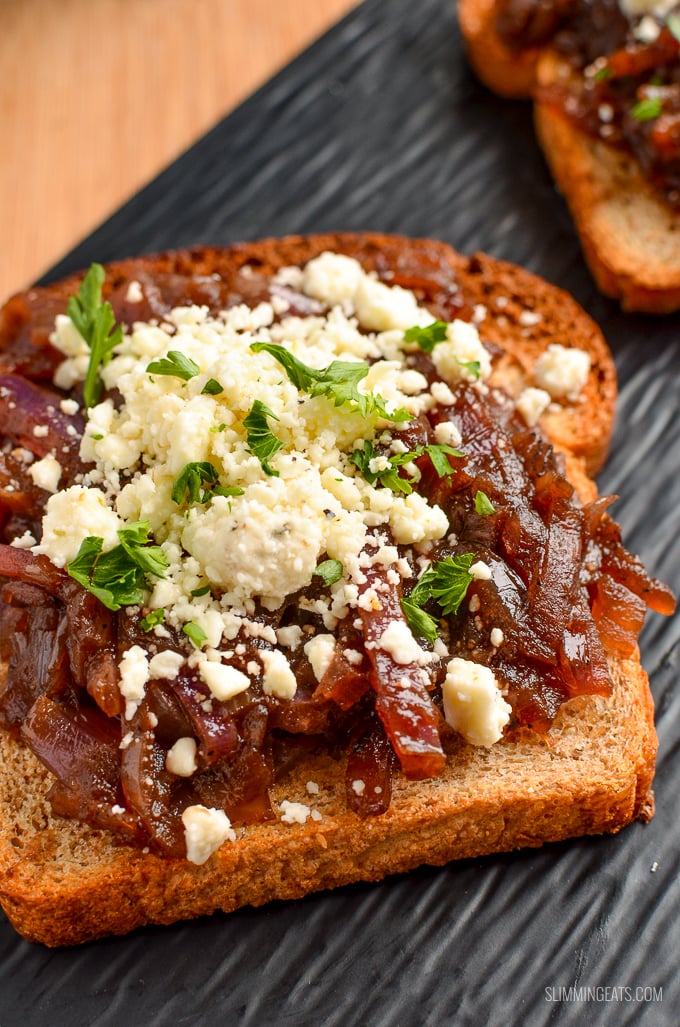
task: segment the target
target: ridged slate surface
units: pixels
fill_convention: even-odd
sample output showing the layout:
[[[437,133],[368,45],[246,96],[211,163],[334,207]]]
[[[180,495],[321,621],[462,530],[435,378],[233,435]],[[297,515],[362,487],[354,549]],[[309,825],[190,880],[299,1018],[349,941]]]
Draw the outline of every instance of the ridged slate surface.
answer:
[[[368,885],[185,924],[64,951],[48,951],[20,940],[5,921],[0,922],[0,1026],[29,1025],[209,1024],[416,1027],[423,1025],[678,1025],[680,1005],[680,700],[677,687],[679,621],[653,617],[642,634],[643,661],[651,673],[661,745],[656,788],[658,814],[649,826],[634,825],[616,837],[575,841],[517,854],[469,861]],[[216,128],[71,253],[49,277],[98,261],[190,243],[218,243],[289,232],[365,228],[439,237],[466,252],[478,249],[521,263],[571,291],[602,326],[615,353],[621,381],[621,398],[613,452],[600,481],[603,491],[623,494],[615,509],[629,545],[666,581],[680,583],[678,533],[680,502],[680,318],[648,319],[624,316],[596,292],[583,263],[573,229],[535,143],[528,104],[501,102],[478,85],[466,67],[452,3],[439,0],[369,0]],[[570,987],[598,989],[576,1001],[557,1001]]]

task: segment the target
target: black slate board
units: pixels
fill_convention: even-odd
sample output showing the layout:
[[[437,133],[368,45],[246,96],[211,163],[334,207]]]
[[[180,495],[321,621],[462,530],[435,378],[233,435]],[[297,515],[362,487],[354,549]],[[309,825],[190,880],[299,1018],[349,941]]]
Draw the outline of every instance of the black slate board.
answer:
[[[464,862],[361,886],[166,928],[150,928],[76,949],[51,951],[24,942],[0,919],[0,1025],[210,1024],[417,1027],[424,1025],[674,1025],[679,1022],[680,894],[680,699],[676,687],[679,621],[653,617],[642,634],[643,661],[651,673],[661,745],[656,788],[658,814],[649,826],[633,825],[617,837],[579,840],[531,851]],[[665,581],[680,582],[678,445],[680,441],[680,318],[648,319],[626,316],[594,290],[563,202],[557,195],[534,139],[528,104],[503,102],[484,91],[467,69],[451,1],[367,0],[361,6],[179,159],[53,269],[50,278],[97,261],[198,242],[215,243],[301,231],[373,229],[442,238],[466,253],[478,248],[525,265],[572,292],[604,329],[617,358],[622,395],[612,456],[600,480],[602,491],[624,494],[615,509],[628,543]]]

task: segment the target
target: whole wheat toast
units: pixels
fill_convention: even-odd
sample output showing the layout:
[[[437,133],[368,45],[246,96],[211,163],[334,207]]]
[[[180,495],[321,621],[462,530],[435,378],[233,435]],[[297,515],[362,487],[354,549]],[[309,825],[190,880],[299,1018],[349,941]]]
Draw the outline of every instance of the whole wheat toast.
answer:
[[[274,787],[273,808],[284,800],[308,802],[307,781],[320,786],[313,800],[321,819],[289,824],[278,821],[237,828],[237,841],[225,843],[202,867],[125,845],[105,831],[54,816],[46,797],[52,778],[25,745],[0,734],[0,902],[15,927],[28,938],[50,945],[74,944],[107,934],[121,934],[145,923],[166,923],[214,911],[298,896],[355,881],[371,881],[418,866],[541,844],[583,834],[616,831],[636,817],[649,817],[656,745],[652,703],[645,673],[635,658],[611,661],[614,695],[581,697],[564,704],[547,736],[524,730],[486,750],[459,741],[439,778],[413,782],[395,773],[392,805],[384,815],[364,821],[345,808],[343,762],[328,755],[310,756]],[[616,387],[612,358],[597,328],[570,297],[525,271],[484,256],[464,258],[440,243],[374,235],[334,235],[243,244],[226,250],[202,249],[122,262],[109,268],[108,286],[160,270],[218,275],[228,284],[245,264],[268,276],[285,265],[300,264],[328,249],[358,257],[367,269],[428,277],[461,298],[461,312],[485,309],[483,337],[505,351],[496,364],[495,379],[517,392],[536,358],[550,343],[564,341],[590,352],[591,370],[582,401],[545,413],[542,427],[565,456],[569,478],[584,502],[597,495],[591,478],[606,456],[612,424]],[[55,311],[63,308],[79,277],[48,287]],[[0,320],[6,341],[15,322],[9,309]],[[13,303],[30,306],[38,293],[32,292]],[[45,344],[44,325],[36,331],[36,345]]]
[[[481,80],[498,95],[509,97],[533,97],[537,135],[555,180],[566,201],[580,238],[584,255],[601,292],[620,301],[623,309],[656,314],[669,313],[680,308],[680,214],[648,183],[636,159],[624,151],[587,135],[554,106],[543,101],[540,94],[555,83],[566,84],[571,75],[566,62],[548,47],[513,51],[500,39],[495,26],[497,0],[459,0],[458,16],[470,62]]]

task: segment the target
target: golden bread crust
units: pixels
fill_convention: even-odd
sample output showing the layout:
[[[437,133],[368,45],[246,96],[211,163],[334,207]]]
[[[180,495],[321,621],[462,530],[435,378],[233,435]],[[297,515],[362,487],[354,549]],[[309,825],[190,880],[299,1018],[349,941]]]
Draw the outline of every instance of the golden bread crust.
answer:
[[[636,160],[619,150],[587,135],[552,106],[540,101],[540,89],[557,81],[567,82],[570,74],[564,62],[549,48],[513,52],[504,46],[495,29],[496,0],[460,0],[459,20],[471,64],[482,81],[502,97],[535,97],[535,121],[538,138],[556,182],[567,203],[581,241],[584,255],[601,292],[620,301],[625,310],[662,315],[680,309],[680,215],[649,185]]]

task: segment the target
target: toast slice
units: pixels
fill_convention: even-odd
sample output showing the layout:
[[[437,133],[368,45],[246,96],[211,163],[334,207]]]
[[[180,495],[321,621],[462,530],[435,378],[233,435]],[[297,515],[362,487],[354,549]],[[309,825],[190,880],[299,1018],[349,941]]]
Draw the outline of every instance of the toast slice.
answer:
[[[494,23],[498,5],[495,0],[459,0],[458,15],[470,62],[483,83],[503,97],[533,97],[537,136],[556,183],[565,198],[576,227],[587,263],[602,293],[620,301],[623,309],[662,315],[680,308],[680,214],[649,183],[635,157],[587,134],[544,97],[556,83],[563,87],[574,77],[564,60],[548,47],[512,51],[499,37]]]
[[[236,841],[225,843],[201,866],[127,845],[109,832],[53,815],[47,794],[54,778],[23,743],[0,732],[0,903],[15,928],[27,938],[52,946],[75,944],[109,934],[123,934],[145,923],[169,923],[203,914],[299,896],[356,881],[372,881],[422,865],[516,849],[585,834],[615,832],[634,819],[651,816],[656,739],[648,680],[637,655],[610,659],[613,696],[583,695],[564,703],[546,735],[521,728],[488,749],[454,740],[441,776],[415,782],[395,772],[391,806],[383,815],[363,820],[346,808],[344,760],[329,754],[309,754],[275,785],[271,798],[274,811],[286,801],[313,805],[317,817],[292,824],[280,819],[236,828]],[[271,277],[281,267],[303,264],[326,249],[350,255],[387,280],[396,274],[417,289],[427,283],[432,314],[446,319],[454,307],[460,316],[481,319],[485,341],[498,348],[493,381],[516,394],[530,377],[530,367],[550,343],[566,341],[589,352],[592,367],[581,400],[545,412],[541,427],[565,457],[568,477],[585,503],[597,494],[591,477],[605,458],[612,426],[616,388],[613,361],[598,329],[570,297],[525,271],[480,254],[467,259],[438,242],[365,234],[286,238],[220,249],[199,249],[121,262],[108,268],[107,290],[129,281],[195,275],[207,282],[218,276],[227,293],[243,288],[243,277]],[[30,312],[62,309],[80,278],[76,277],[13,299],[0,317],[5,366],[17,362],[12,340],[29,337],[37,352],[48,345],[45,325]]]

